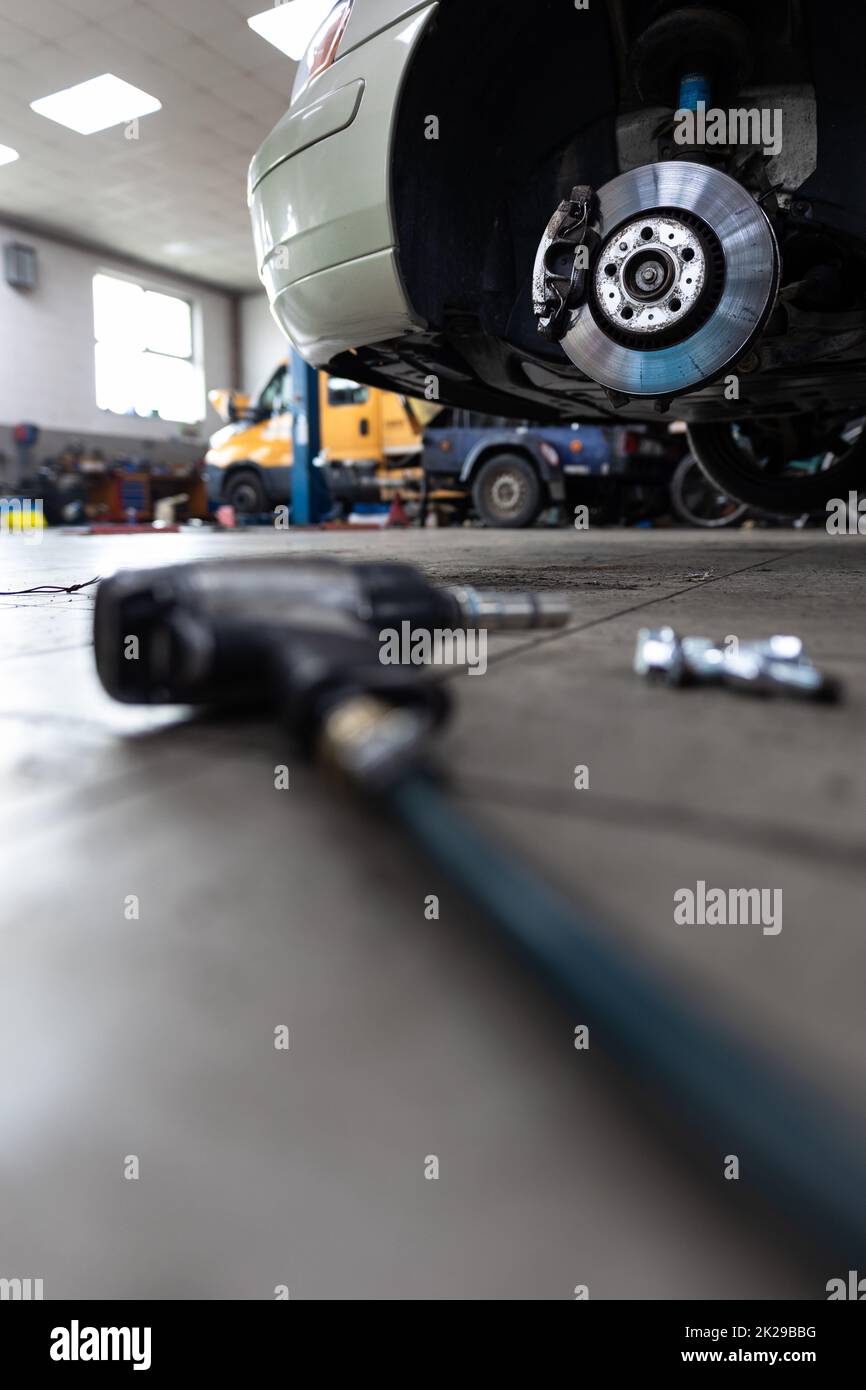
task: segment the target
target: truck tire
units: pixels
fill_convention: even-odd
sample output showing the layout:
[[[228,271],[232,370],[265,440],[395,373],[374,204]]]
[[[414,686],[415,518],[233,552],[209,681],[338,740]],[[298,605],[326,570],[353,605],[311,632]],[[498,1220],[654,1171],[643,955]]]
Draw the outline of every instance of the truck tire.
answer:
[[[473,501],[476,510],[485,527],[518,528],[530,526],[538,515],[542,504],[541,483],[535,470],[525,458],[518,454],[503,452],[488,459],[482,466],[473,484]]]
[[[270,510],[262,481],[257,471],[252,468],[241,468],[231,474],[223,489],[224,501],[234,507],[236,513],[240,515],[258,515]]]
[[[670,497],[672,508],[679,520],[693,526],[716,529],[734,525],[746,515],[749,508],[726,495],[709,477],[692,454],[687,454],[680,462],[671,480]]]

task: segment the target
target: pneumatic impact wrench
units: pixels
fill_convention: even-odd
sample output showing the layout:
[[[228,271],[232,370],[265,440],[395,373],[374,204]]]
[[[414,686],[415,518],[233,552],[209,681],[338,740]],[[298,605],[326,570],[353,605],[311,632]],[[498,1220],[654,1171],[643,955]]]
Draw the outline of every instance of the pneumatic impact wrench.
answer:
[[[277,558],[205,561],[154,569],[122,571],[102,582],[97,593],[94,630],[97,670],[107,692],[123,702],[265,707],[274,708],[301,745],[330,759],[367,786],[384,785],[414,760],[429,730],[447,714],[446,687],[415,666],[382,664],[378,632],[407,622],[414,632],[475,628],[510,629],[561,626],[569,619],[568,606],[558,597],[480,591],[469,587],[437,588],[412,566],[396,563],[345,563],[334,559]]]

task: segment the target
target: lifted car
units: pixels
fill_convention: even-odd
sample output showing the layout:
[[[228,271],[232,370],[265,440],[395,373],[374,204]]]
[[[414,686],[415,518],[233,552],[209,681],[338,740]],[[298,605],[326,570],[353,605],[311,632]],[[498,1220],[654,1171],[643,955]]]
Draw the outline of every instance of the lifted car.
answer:
[[[252,161],[250,195],[259,269],[278,321],[308,360],[356,380],[489,413],[545,421],[646,420],[671,409],[689,424],[691,448],[720,488],[747,503],[775,513],[813,512],[860,483],[866,453],[866,182],[855,173],[866,136],[860,72],[866,41],[866,9],[856,0],[790,0],[674,5],[654,0],[536,0],[527,4],[487,0],[339,0],[311,43],[287,113]]]

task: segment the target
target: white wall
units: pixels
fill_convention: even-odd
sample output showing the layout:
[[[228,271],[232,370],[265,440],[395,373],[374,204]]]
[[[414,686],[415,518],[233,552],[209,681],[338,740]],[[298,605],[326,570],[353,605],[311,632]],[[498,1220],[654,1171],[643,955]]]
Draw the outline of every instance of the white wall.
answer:
[[[257,392],[266,382],[279,362],[289,355],[290,345],[271,315],[266,293],[262,290],[242,296],[240,315],[241,356],[242,360],[242,381],[236,384],[243,391],[251,394]]]
[[[205,375],[205,388],[232,386],[232,296],[199,287],[159,271],[148,272],[125,264],[122,258],[73,248],[40,236],[20,232],[0,224],[0,246],[14,240],[36,247],[38,259],[38,288],[29,292],[9,288],[0,271],[0,426],[30,420],[44,429],[57,429],[83,436],[105,434],[162,440],[178,435],[179,426],[171,422],[115,415],[98,409],[95,400],[93,335],[92,277],[99,271],[126,273],[154,288],[184,295],[194,301]],[[209,405],[206,420],[199,430],[203,440],[221,423]]]

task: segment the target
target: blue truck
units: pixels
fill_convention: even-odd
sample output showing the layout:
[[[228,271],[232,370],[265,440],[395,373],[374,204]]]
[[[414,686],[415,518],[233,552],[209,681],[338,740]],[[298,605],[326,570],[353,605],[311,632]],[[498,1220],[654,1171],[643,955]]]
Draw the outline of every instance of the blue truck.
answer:
[[[643,508],[666,510],[672,473],[685,452],[685,436],[670,433],[666,426],[532,425],[466,411],[445,409],[428,424],[424,434],[422,458],[424,499],[427,506],[439,496],[449,496],[458,509],[462,497],[467,514],[471,505],[485,526],[514,528],[530,526],[545,509],[583,504],[600,519],[618,521]]]

